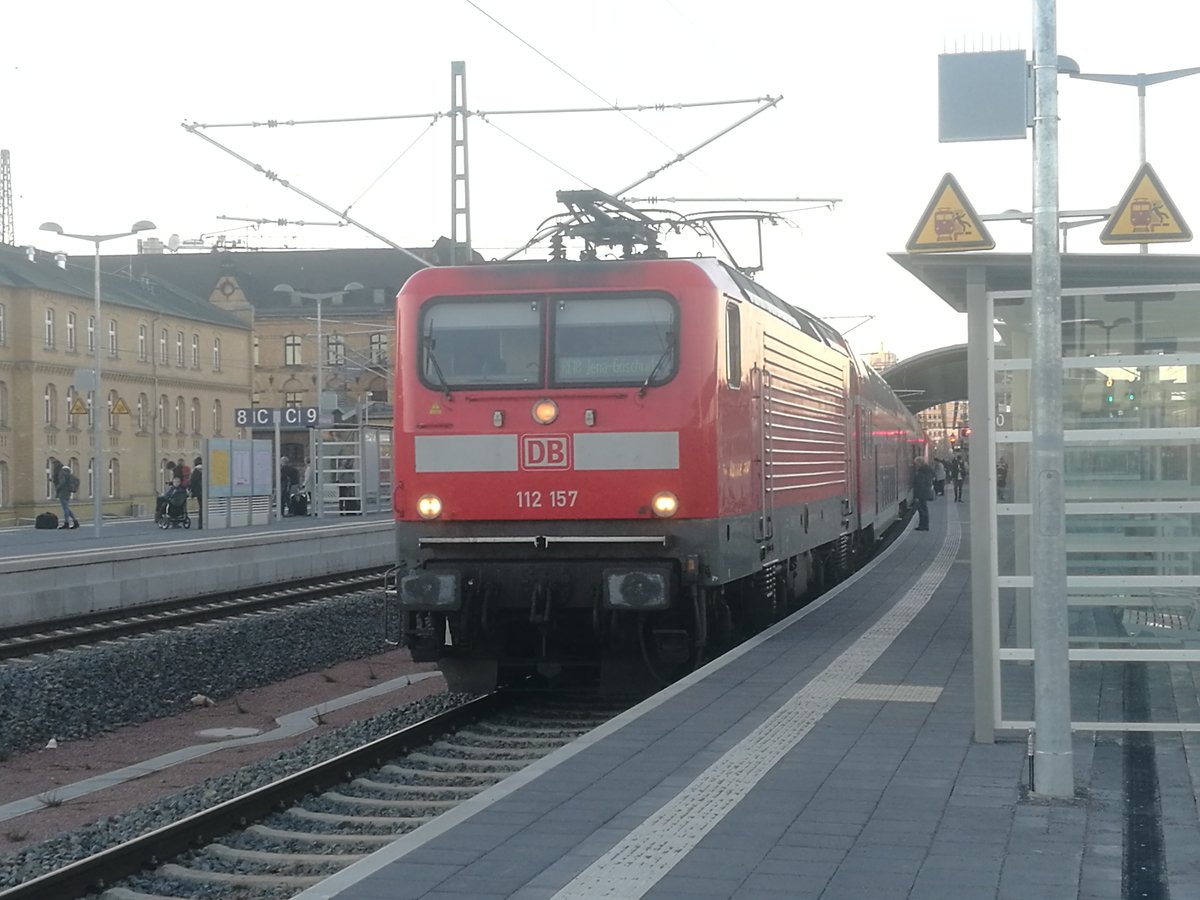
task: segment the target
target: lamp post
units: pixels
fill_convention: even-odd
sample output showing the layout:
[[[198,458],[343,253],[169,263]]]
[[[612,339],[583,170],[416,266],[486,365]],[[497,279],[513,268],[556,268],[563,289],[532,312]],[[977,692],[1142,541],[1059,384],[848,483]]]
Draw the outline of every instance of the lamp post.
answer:
[[[100,432],[100,405],[102,401],[101,374],[101,317],[100,244],[106,241],[131,236],[143,231],[156,229],[157,225],[145,219],[132,224],[130,231],[107,234],[89,234],[67,233],[57,222],[45,222],[40,226],[40,230],[52,232],[64,237],[90,241],[94,246],[94,387],[92,414],[93,475],[92,479],[93,525],[95,538],[101,536],[102,524],[101,495],[100,490],[103,456]]]
[[[1146,143],[1146,88],[1151,85],[1182,78],[1200,73],[1200,67],[1191,68],[1152,73],[1118,74],[1083,73],[1078,71],[1070,72],[1070,77],[1093,81],[1134,86],[1138,89],[1139,114],[1139,162],[1142,167],[1147,162]],[[1148,244],[1142,243],[1139,248],[1141,253],[1148,253]]]
[[[342,297],[347,293],[363,289],[363,284],[356,282],[350,282],[340,291],[317,293],[298,291],[288,284],[279,284],[274,287],[275,292],[285,293],[298,298],[314,300],[316,302],[317,316],[316,322],[317,326],[316,340],[317,344],[317,381],[316,385],[317,401],[318,429],[321,423],[321,414],[323,407],[324,379],[324,353],[322,323],[322,307],[323,301]],[[316,517],[323,518],[323,488],[318,485],[316,493]],[[320,431],[318,430],[318,448],[320,445]],[[318,452],[318,463],[321,456]]]

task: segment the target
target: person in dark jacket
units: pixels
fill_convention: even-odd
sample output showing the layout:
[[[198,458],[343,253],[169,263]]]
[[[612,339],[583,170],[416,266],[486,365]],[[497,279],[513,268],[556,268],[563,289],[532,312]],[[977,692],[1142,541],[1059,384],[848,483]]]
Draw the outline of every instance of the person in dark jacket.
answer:
[[[203,529],[203,503],[204,481],[202,458],[198,456],[194,459],[193,467],[190,471],[188,486],[190,495],[197,500],[198,507],[197,512],[197,529]]]
[[[69,506],[71,496],[78,489],[78,484],[73,475],[71,469],[56,458],[52,458],[51,475],[54,494],[59,501],[63,512],[63,518],[58,529],[73,529],[79,527],[79,521]]]
[[[920,531],[929,531],[929,520],[928,501],[934,499],[934,471],[923,458],[917,458],[914,478],[914,498],[918,514],[918,524],[915,530]]]

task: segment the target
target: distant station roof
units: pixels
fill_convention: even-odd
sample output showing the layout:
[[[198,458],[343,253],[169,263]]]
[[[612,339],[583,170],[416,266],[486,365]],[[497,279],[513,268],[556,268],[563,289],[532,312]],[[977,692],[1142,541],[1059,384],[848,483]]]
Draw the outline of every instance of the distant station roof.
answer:
[[[911,412],[915,413],[941,404],[958,400],[966,400],[967,370],[967,344],[962,344],[930,351],[904,360],[882,372],[882,376]]]
[[[1031,256],[1027,253],[968,252],[964,253],[926,254],[892,253],[891,257],[958,312],[966,312],[967,285],[969,278],[982,278],[985,291],[1028,291],[1031,285]],[[1077,288],[1188,283],[1200,283],[1200,255],[1149,253],[1062,254],[1061,259],[1062,288],[1064,292]]]

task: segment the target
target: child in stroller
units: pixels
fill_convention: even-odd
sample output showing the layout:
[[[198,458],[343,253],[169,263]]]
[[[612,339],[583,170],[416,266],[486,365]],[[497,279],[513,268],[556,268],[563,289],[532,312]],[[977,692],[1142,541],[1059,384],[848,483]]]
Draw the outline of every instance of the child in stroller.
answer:
[[[163,529],[178,527],[190,528],[190,517],[187,510],[188,490],[182,486],[180,478],[176,477],[172,480],[172,485],[159,497],[156,506],[156,523]]]

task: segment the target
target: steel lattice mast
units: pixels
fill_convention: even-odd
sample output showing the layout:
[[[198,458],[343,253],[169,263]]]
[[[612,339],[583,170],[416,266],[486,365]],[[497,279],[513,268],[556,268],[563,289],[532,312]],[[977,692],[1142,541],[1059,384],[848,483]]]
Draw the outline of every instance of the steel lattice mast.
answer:
[[[7,149],[1,149],[0,154],[0,244],[9,245],[15,245],[16,240],[15,233],[11,177],[10,154]]]

